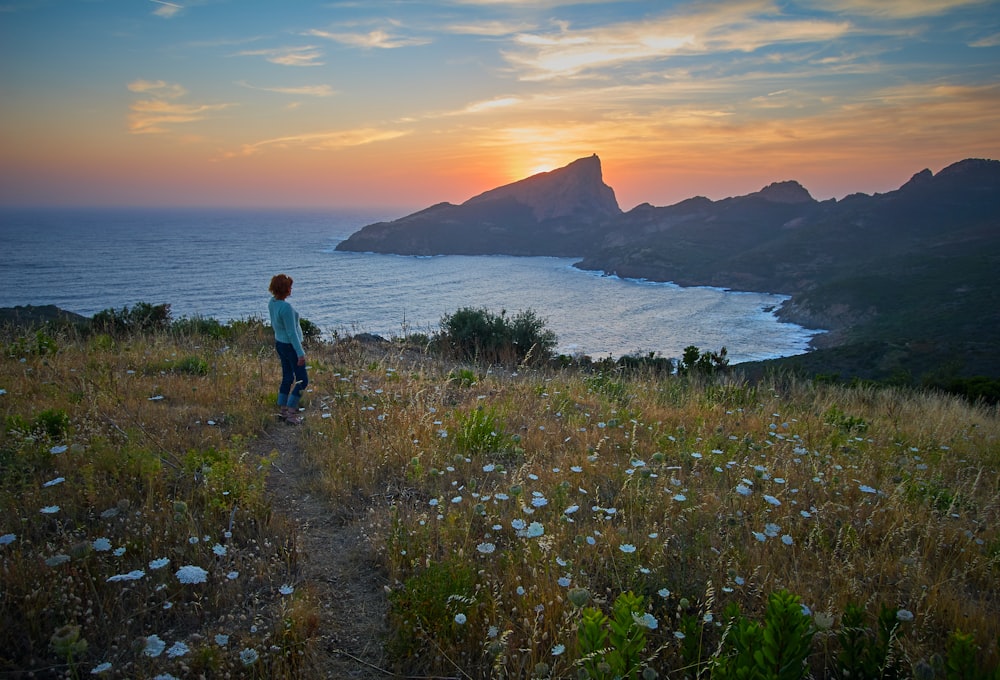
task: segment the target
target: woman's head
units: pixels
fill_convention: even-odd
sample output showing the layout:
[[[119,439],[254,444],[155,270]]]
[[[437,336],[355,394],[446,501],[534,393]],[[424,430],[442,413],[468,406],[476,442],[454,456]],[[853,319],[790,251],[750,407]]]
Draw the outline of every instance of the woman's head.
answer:
[[[278,274],[272,278],[269,286],[269,290],[276,299],[282,300],[290,295],[293,282],[292,278],[284,274]]]

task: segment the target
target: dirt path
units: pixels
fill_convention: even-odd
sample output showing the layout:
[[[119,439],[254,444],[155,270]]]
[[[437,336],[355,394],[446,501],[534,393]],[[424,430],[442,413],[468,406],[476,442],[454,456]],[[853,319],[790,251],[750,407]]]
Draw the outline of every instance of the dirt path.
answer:
[[[305,462],[297,442],[298,428],[279,424],[261,436],[258,442],[261,456],[276,451],[275,465],[267,484],[275,512],[293,525],[297,532],[298,573],[297,582],[303,587],[308,587],[319,603],[319,643],[312,678],[366,679],[398,677],[388,670],[383,647],[386,605],[383,587],[384,577],[373,563],[371,547],[363,529],[363,518],[347,519],[324,499],[312,491],[311,482],[315,474]]]

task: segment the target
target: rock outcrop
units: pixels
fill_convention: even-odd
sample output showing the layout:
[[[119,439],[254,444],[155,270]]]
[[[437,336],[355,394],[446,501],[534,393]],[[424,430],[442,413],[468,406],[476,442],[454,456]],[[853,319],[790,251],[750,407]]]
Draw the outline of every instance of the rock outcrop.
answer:
[[[393,221],[369,225],[338,245],[337,250],[418,255],[454,254],[581,255],[580,244],[593,241],[596,226],[621,214],[613,189],[603,182],[600,160],[594,155],[573,162],[563,168],[539,174],[480,194],[459,205],[442,203]]]
[[[495,202],[513,200],[532,209],[535,218],[540,221],[572,217],[590,222],[619,215],[621,211],[612,188],[603,182],[600,158],[595,154],[590,157],[579,159],[560,169],[537,174],[522,180],[485,192],[466,201],[463,206],[483,206]]]
[[[960,373],[1000,374],[1000,299],[995,276],[1000,269],[1000,160],[967,159],[935,173],[923,169],[897,190],[880,195],[855,194],[840,200],[817,201],[796,181],[775,182],[752,194],[715,201],[699,196],[663,208],[644,204],[622,214],[612,191],[602,180],[599,158],[591,155],[562,168],[488,191],[459,205],[439,204],[392,222],[369,225],[339,245],[337,249],[405,254],[491,254],[568,256],[580,258],[576,267],[624,277],[792,295],[793,299],[778,312],[786,320],[836,331],[820,337],[828,344],[873,343],[894,347],[914,345],[937,348],[913,358],[915,374],[946,363]]]

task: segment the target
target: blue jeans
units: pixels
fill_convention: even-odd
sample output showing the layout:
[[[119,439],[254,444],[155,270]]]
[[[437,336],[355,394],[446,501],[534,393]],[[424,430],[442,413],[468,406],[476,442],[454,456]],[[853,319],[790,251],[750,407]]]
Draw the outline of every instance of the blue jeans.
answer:
[[[302,392],[308,384],[307,367],[298,365],[298,357],[292,344],[276,341],[275,346],[281,362],[282,374],[282,380],[279,388],[278,405],[282,406],[297,407]]]

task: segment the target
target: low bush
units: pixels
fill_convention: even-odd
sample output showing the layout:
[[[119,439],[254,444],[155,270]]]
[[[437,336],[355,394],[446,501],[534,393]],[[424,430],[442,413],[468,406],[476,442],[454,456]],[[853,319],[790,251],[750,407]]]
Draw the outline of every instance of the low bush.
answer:
[[[545,328],[545,322],[530,309],[508,317],[505,309],[498,315],[484,309],[464,308],[442,318],[440,332],[433,338],[437,348],[460,360],[477,361],[489,364],[516,365],[523,363],[540,364],[551,360],[557,341],[555,333]]]
[[[154,305],[146,302],[138,302],[131,308],[125,306],[119,310],[111,308],[99,312],[92,317],[91,326],[95,332],[119,336],[141,333],[149,333],[163,331],[169,329],[171,322],[171,312],[169,304]]]

